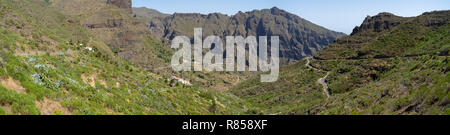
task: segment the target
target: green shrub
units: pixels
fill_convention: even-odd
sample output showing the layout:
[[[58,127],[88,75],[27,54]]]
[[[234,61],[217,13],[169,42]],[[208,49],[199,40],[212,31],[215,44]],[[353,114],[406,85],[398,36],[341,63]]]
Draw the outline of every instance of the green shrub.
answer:
[[[31,82],[26,81],[21,83],[24,88],[26,89],[27,93],[34,95],[38,100],[42,100],[44,97],[44,88],[43,88],[40,86]]]
[[[3,68],[0,67],[0,78],[7,78],[8,76],[6,72]]]
[[[24,115],[35,115],[40,114],[40,113],[39,109],[35,106],[35,102],[36,98],[33,96],[32,96],[25,94],[20,94],[12,90],[9,90],[4,87],[0,85],[0,104],[7,104],[11,105],[12,109],[14,113],[18,113]]]
[[[13,112],[20,113],[18,114],[25,115],[40,115],[40,110],[34,105],[21,105],[17,103],[13,103],[11,107],[12,107]]]
[[[7,114],[6,110],[1,107],[0,108],[0,115],[6,115]]]

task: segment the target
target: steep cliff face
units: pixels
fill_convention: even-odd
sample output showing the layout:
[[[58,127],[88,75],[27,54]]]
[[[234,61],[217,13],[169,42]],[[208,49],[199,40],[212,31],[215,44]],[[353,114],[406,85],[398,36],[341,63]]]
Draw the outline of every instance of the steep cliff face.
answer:
[[[260,10],[256,10],[249,12],[240,12],[233,16],[229,16],[218,13],[214,13],[206,15],[190,13],[176,13],[170,16],[164,17],[156,17],[148,19],[150,32],[155,36],[168,42],[176,36],[183,35],[193,38],[193,31],[195,27],[199,27],[203,28],[203,36],[216,35],[221,37],[230,36],[280,36],[281,63],[286,64],[314,54],[324,47],[345,34],[329,30],[317,25],[295,15],[274,7],[275,8]],[[140,13],[134,13],[140,16],[147,16]]]

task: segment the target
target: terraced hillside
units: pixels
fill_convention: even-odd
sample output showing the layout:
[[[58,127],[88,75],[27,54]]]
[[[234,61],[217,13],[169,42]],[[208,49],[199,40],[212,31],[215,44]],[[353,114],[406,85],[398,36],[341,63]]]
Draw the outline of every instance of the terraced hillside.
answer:
[[[334,44],[330,45],[309,60],[303,60],[295,64],[282,67],[279,81],[275,83],[260,83],[258,78],[248,80],[233,88],[232,92],[238,96],[258,106],[263,114],[446,114],[450,114],[450,107],[449,103],[450,77],[448,73],[450,66],[449,62],[450,36],[450,11],[428,12],[416,17],[406,18],[396,16],[389,13],[382,13],[376,16],[366,18],[362,25],[356,28],[351,36],[347,36],[339,39]],[[324,86],[321,82],[325,82],[328,88],[329,98]]]
[[[47,0],[0,0],[0,114],[19,114],[23,115],[54,114],[245,114],[250,108],[246,103],[229,93],[213,91],[197,85],[191,86],[169,81],[156,73],[151,72],[124,60],[120,54],[115,53],[114,47],[104,42],[104,37],[98,37],[93,30],[80,23],[86,19],[82,16],[73,16],[63,13]],[[110,6],[107,8],[121,10],[116,7]],[[154,45],[157,41],[148,44]]]

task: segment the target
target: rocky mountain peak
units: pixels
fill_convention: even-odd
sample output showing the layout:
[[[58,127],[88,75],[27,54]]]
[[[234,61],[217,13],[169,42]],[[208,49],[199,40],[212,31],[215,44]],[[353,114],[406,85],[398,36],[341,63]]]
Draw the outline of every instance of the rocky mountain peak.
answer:
[[[273,7],[269,10],[271,10],[271,12],[276,14],[277,13],[284,12],[282,10],[276,7]]]

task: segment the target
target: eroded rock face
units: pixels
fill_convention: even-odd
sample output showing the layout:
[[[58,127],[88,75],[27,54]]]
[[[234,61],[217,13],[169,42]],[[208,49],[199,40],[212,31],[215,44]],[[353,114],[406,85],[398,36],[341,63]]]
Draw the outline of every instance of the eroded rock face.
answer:
[[[124,9],[129,13],[131,14],[132,12],[132,0],[107,0],[107,4],[109,4],[114,5],[122,9]]]

